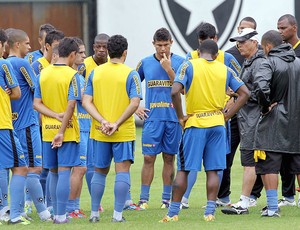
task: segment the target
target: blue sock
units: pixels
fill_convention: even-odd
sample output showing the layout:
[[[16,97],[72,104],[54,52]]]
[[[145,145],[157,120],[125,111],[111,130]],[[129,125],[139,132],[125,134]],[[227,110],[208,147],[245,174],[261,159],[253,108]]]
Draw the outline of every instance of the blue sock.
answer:
[[[150,185],[141,185],[141,189],[140,200],[150,201],[149,200],[149,195],[150,189]]]
[[[46,189],[45,187],[46,191],[45,191],[46,193],[45,194],[47,207],[53,206],[52,200],[50,192],[50,173],[48,173],[48,175],[46,179]]]
[[[205,211],[205,215],[204,213],[205,216],[210,215],[208,214],[214,215],[216,206],[216,201],[208,200],[207,203]]]
[[[22,208],[20,204],[21,204],[23,200],[24,203],[24,190],[26,178],[25,176],[17,175],[13,174],[11,179],[10,186],[10,218],[13,219],[19,217],[21,213]]]
[[[58,172],[58,177],[56,193],[57,199],[57,215],[64,215],[66,212],[66,208],[68,200],[70,193],[70,178],[71,170],[63,170]]]
[[[75,200],[68,200],[66,208],[66,210],[69,214],[70,213],[74,211],[75,211]]]
[[[102,197],[104,193],[106,180],[106,175],[95,171],[91,182],[91,195],[92,211],[97,212],[99,208],[99,205],[101,201]]]
[[[258,200],[257,199],[257,197],[253,195],[250,195],[250,199]]]
[[[36,208],[38,213],[40,213],[46,210],[46,207],[44,203],[44,197],[42,187],[40,183],[40,178],[39,174],[33,173],[28,173],[27,178],[26,184],[29,191],[30,197],[32,197],[32,199]]]
[[[126,201],[126,197],[129,191],[130,185],[130,176],[129,172],[120,172],[116,174],[114,190],[115,201],[114,204],[114,210],[118,212],[122,212]]]
[[[57,198],[56,194],[58,178],[58,173],[54,173],[50,171],[48,176],[49,178],[49,188],[50,198],[52,202],[53,210],[54,215],[57,215]]]
[[[218,199],[225,203],[229,203],[230,201],[230,197],[228,196],[223,197]]]
[[[126,196],[126,200],[132,200],[131,195],[130,188]]]
[[[3,206],[3,200],[1,188],[0,189],[0,212],[2,210]]]
[[[8,206],[8,178],[7,173],[8,175],[8,170],[4,169],[1,169],[0,172],[0,188],[2,192],[2,202],[3,206]]]
[[[88,190],[91,196],[91,183],[94,173],[95,172],[94,167],[88,167],[86,173],[86,180],[88,188]]]
[[[80,210],[80,197],[77,197],[75,200],[75,210]]]
[[[171,198],[172,185],[163,185],[163,187],[162,200],[170,200]]]
[[[180,210],[180,208],[181,202],[171,202],[168,212],[168,214],[166,214],[170,217],[174,217],[172,216],[178,215],[178,214]]]
[[[40,175],[40,184],[41,184],[44,196],[44,200],[46,197],[46,187],[47,179],[49,171],[49,169],[47,169],[43,168]]]
[[[28,186],[27,185],[28,181],[27,183],[28,177],[25,183],[25,201],[33,202],[31,201],[33,201],[30,195]]]
[[[191,191],[197,179],[197,176],[198,172],[196,171],[190,171],[188,175],[187,186],[186,192],[184,193],[183,197],[187,198],[188,200]]]
[[[278,209],[278,197],[277,190],[266,190],[267,202],[268,209],[271,211],[277,211]]]

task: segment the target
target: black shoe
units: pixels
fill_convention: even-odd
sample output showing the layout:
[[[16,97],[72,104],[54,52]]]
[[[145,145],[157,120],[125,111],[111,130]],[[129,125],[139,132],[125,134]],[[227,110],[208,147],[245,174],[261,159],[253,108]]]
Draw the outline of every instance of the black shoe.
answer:
[[[126,222],[125,218],[123,216],[121,220],[117,220],[114,218],[112,218],[111,222],[116,223]]]
[[[224,208],[220,211],[222,211],[222,213],[230,215],[236,215],[249,214],[248,208],[243,208],[240,206],[236,207],[232,206],[228,208]]]
[[[96,223],[100,221],[100,218],[95,216],[91,217],[89,220],[89,222],[94,223]]]
[[[266,205],[267,209],[266,207],[261,213],[261,216],[264,217],[280,217],[279,210],[276,210],[273,215],[269,215],[268,212],[268,207]]]

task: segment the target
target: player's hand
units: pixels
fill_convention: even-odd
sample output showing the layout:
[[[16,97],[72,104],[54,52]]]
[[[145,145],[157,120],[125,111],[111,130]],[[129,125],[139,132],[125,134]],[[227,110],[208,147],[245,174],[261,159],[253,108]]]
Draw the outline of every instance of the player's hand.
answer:
[[[168,70],[172,69],[171,64],[171,55],[168,56],[168,58],[164,52],[163,57],[160,61],[160,63],[163,69],[167,72],[168,72]]]
[[[109,128],[106,134],[106,135],[110,136],[115,132],[117,131],[119,127],[117,123],[110,123],[109,126]]]
[[[226,92],[227,95],[231,97],[236,97],[239,95],[233,91],[229,86]]]
[[[265,113],[262,113],[263,117],[264,116],[270,113],[273,108],[279,103],[275,102],[273,103],[269,106],[269,110]]]
[[[142,120],[144,120],[148,118],[149,117],[147,113],[148,112],[150,112],[150,110],[146,108],[141,107],[137,107],[139,108],[135,111],[135,114]]]
[[[179,119],[179,122],[182,128],[183,129],[184,129],[186,121],[187,121],[190,116],[185,116],[181,119]]]
[[[101,124],[101,128],[100,129],[103,134],[107,135],[108,132],[110,128],[109,122],[104,119],[100,122]]]
[[[61,122],[62,122],[64,115],[64,113],[58,113],[55,118],[56,119]]]
[[[64,139],[64,135],[63,134],[59,134],[59,133],[55,135],[54,139],[53,139],[51,144],[52,148],[52,149],[61,147]]]
[[[9,95],[11,95],[12,91],[11,89],[6,86],[8,85],[5,85],[5,92]]]

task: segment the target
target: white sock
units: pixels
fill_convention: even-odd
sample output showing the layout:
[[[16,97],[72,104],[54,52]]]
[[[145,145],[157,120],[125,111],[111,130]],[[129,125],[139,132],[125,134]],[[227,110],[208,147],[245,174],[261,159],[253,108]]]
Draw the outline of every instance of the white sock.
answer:
[[[188,203],[188,198],[184,197],[182,197],[181,203]]]
[[[56,216],[56,220],[60,222],[64,221],[66,218],[66,214],[62,215],[58,215]]]
[[[91,218],[94,217],[99,217],[99,211],[91,211]]]
[[[41,220],[46,220],[50,218],[51,216],[50,212],[46,209],[46,210],[43,211],[39,213],[38,214]]]
[[[118,212],[114,210],[113,217],[115,219],[118,221],[122,220],[122,212]]]
[[[249,197],[242,195],[240,196],[241,202],[241,207],[244,208],[248,208],[249,206],[250,201],[250,197]]]

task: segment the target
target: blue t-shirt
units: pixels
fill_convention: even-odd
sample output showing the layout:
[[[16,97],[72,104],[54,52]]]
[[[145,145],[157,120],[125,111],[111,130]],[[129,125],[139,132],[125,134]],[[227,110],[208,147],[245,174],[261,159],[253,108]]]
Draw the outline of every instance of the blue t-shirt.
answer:
[[[81,101],[77,101],[77,108],[79,123],[80,127],[80,131],[87,132],[91,131],[90,130],[91,122],[91,117],[87,111],[83,108],[82,103]],[[80,76],[80,87],[81,91],[84,90],[85,82],[85,80],[83,76],[82,75],[78,75]]]
[[[172,83],[168,75],[161,65],[159,60],[155,56],[154,54],[141,60],[137,67],[137,70],[141,78],[142,82],[145,78],[145,87],[146,91],[145,96],[145,108],[149,109],[147,121],[159,120],[162,121],[169,121],[178,122],[177,115],[172,103],[171,95]],[[171,54],[171,66],[175,73],[179,67],[184,61],[184,58],[175,54]]]
[[[21,90],[21,95],[20,99],[11,101],[13,117],[13,125],[15,130],[23,129],[33,124],[38,124],[34,111],[33,106],[34,91],[36,86],[37,80],[35,75],[28,61],[25,60],[25,59],[14,56],[9,56],[7,59],[11,64],[14,70],[18,82]]]
[[[37,50],[30,52],[23,58],[26,59],[31,64],[35,61],[41,57],[43,57],[43,54],[41,50]]]

